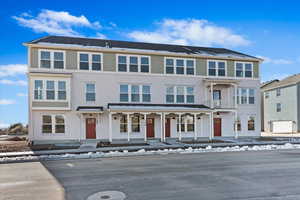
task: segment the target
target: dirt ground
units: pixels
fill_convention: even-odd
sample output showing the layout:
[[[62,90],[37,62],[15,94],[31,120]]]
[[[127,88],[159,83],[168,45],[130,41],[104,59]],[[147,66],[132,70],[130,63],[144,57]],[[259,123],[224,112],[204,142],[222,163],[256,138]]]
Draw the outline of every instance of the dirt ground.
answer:
[[[25,141],[0,141],[0,151],[1,153],[6,152],[15,152],[30,151],[31,149],[27,144],[27,142]]]

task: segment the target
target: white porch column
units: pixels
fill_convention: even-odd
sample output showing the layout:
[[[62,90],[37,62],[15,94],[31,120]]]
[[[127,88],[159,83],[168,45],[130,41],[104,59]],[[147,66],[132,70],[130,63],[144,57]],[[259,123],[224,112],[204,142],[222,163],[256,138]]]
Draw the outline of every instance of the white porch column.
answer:
[[[202,135],[203,137],[203,116],[204,116],[203,114],[200,118],[200,137]]]
[[[237,124],[237,111],[235,111],[234,114],[234,128],[235,130],[234,131],[236,140],[238,137]]]
[[[162,123],[164,123],[163,119],[164,117],[164,113],[161,113],[161,141],[163,141],[164,135],[164,124]]]
[[[179,141],[181,141],[181,136],[182,138],[181,131],[181,114],[179,114]]]
[[[197,118],[195,117],[197,117],[195,113],[194,116],[194,140],[197,140]]]
[[[128,139],[127,137],[129,143],[130,140],[130,136],[131,128],[131,123],[130,114],[127,114],[127,121],[128,119],[127,127],[127,131]]]
[[[234,107],[237,108],[237,100],[238,102],[237,96],[237,92],[238,92],[237,88],[237,84],[234,84],[234,91],[235,95],[234,93],[235,97],[234,100],[235,98]]]
[[[211,83],[210,85],[211,93],[210,97],[211,95],[211,108],[215,107],[213,105],[213,83]]]
[[[209,115],[210,121],[210,135],[209,139],[212,139],[214,135],[214,130],[213,117],[213,113],[212,111]]]
[[[109,112],[109,142],[112,142],[112,114],[113,113]]]
[[[147,121],[146,116],[147,118],[147,114],[143,114],[144,118],[144,140],[146,143],[147,139]]]

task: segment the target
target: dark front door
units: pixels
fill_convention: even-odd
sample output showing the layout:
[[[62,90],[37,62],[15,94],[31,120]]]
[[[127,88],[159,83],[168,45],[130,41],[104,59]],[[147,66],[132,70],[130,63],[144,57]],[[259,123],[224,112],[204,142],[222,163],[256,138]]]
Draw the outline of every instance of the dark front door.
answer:
[[[221,118],[214,118],[214,136],[221,136]]]
[[[96,139],[96,119],[94,118],[87,118],[86,121],[86,139]]]
[[[146,121],[147,125],[146,123],[147,131],[147,137],[150,138],[154,138],[154,118],[147,118]]]
[[[170,137],[170,118],[166,118],[165,125],[165,137]]]

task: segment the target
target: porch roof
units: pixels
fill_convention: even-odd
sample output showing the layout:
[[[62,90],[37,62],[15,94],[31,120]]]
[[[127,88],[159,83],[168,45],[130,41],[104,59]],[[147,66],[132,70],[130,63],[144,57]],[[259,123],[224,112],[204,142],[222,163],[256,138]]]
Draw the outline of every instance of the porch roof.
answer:
[[[76,110],[76,111],[84,113],[102,113],[103,111],[103,107],[101,106],[78,106]]]
[[[118,111],[137,112],[137,111],[144,112],[211,112],[210,108],[204,105],[200,104],[143,104],[139,103],[135,104],[131,103],[109,103],[107,108],[111,111]]]

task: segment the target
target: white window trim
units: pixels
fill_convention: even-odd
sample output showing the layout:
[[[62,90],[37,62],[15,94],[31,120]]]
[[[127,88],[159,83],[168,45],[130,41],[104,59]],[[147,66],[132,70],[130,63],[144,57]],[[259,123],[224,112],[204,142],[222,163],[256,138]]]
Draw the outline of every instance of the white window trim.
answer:
[[[96,93],[97,89],[96,91],[97,87],[96,89],[96,83],[94,82],[84,82],[84,99],[85,103],[90,104],[95,104],[97,100],[97,91]],[[95,90],[95,101],[88,101],[86,97],[87,91],[87,84],[94,84]]]
[[[193,119],[194,131],[188,131],[187,129],[188,125],[188,121],[185,117],[187,116],[181,116],[182,119],[183,117],[183,122],[181,124],[185,125],[183,127],[184,127],[184,131],[181,132],[182,133],[192,133],[196,130],[195,129],[196,120],[194,116],[188,115],[191,117],[193,117],[194,121]],[[176,132],[179,133],[180,131],[177,130],[177,127],[179,123],[178,122],[179,117],[177,117],[176,120]],[[180,126],[182,127],[182,125]]]
[[[252,115],[250,115],[249,117],[248,115],[247,122],[247,131],[254,132],[256,129],[256,117]],[[248,129],[249,121],[251,117],[254,119],[254,130],[250,130]]]
[[[234,75],[236,78],[240,78],[253,79],[254,77],[254,73],[253,62],[247,62],[239,61],[235,61],[234,64]],[[237,63],[241,63],[243,66],[242,70],[243,72],[243,76],[241,77],[237,77],[236,71],[236,67]],[[245,69],[245,65],[247,64],[251,64],[252,74],[252,76],[250,77],[246,77],[245,74],[246,70]]]
[[[77,70],[79,70],[81,72],[98,72],[103,71],[103,53],[90,52],[86,52],[80,51],[81,52],[77,52]],[[101,56],[101,60],[100,65],[101,63],[101,69],[99,70],[92,70],[92,55],[99,55]],[[88,64],[89,68],[88,70],[84,70],[80,69],[80,54],[88,54]]]
[[[210,77],[227,77],[227,61],[225,60],[207,60],[207,64],[206,62],[207,68],[206,66],[207,70],[207,76]],[[209,75],[209,62],[215,62],[216,64],[216,69],[215,67],[216,71],[216,75],[215,76]],[[225,75],[223,76],[219,76],[218,71],[219,67],[218,63],[220,62],[224,62],[225,64]]]
[[[41,133],[45,135],[51,135],[49,134],[53,135],[51,134],[59,135],[57,134],[65,135],[66,133],[66,119],[64,114],[42,114],[41,117],[42,121],[41,125],[42,123],[41,128]],[[64,119],[65,132],[63,133],[56,133],[55,130],[56,123],[55,118],[57,116],[62,116]],[[43,120],[43,116],[51,116],[51,120],[52,132],[50,133],[44,133],[43,130],[43,124],[44,126]]]
[[[152,73],[151,68],[151,56],[142,55],[126,54],[116,54],[116,58],[115,56],[116,62],[116,72],[123,73],[128,73],[135,74],[140,73],[144,74],[148,74]],[[138,72],[130,72],[130,57],[137,57],[138,59]],[[147,57],[149,61],[149,72],[141,72],[141,58],[143,57]],[[126,58],[126,72],[125,71],[123,72],[124,71],[119,71],[118,64],[119,66],[118,59],[119,56],[125,56]]]
[[[237,88],[238,92],[236,93],[241,94],[235,98],[239,98],[239,103],[238,105],[256,105],[257,98],[256,97],[256,89],[254,88],[249,88],[241,87]],[[254,104],[249,104],[249,99],[250,95],[248,94],[250,94],[249,90],[252,89],[254,90]],[[242,89],[246,89],[246,103],[244,104],[242,104],[241,99],[242,101]]]
[[[39,49],[38,52],[38,66],[40,69],[47,70],[59,70],[57,71],[65,70],[66,68],[66,55],[65,51],[61,50],[55,50],[43,49]],[[41,67],[41,51],[46,51],[50,52],[50,68],[45,68]],[[59,52],[63,53],[63,60],[64,64],[62,69],[54,68],[54,52]]]
[[[165,103],[168,104],[195,104],[195,86],[193,85],[166,85],[165,90]],[[180,103],[177,102],[177,87],[184,87],[184,102]],[[194,102],[192,103],[186,101],[188,93],[187,95],[187,87],[193,87],[193,90]],[[173,90],[174,102],[167,102],[166,96],[168,95],[167,92],[167,88],[169,87],[173,87]]]
[[[184,76],[182,75],[191,76],[196,76],[196,59],[192,58],[188,58],[172,57],[164,57],[164,75],[171,75]],[[184,73],[182,74],[177,74],[176,71],[177,66],[176,65],[176,60],[183,60],[184,62],[184,67],[183,65],[184,71]],[[172,74],[166,73],[166,60],[168,59],[172,59],[173,61],[173,71],[174,73]],[[194,74],[188,74],[186,73],[187,69],[187,60],[193,60],[194,64],[193,70],[194,68]]]
[[[137,84],[133,83],[129,83],[131,84],[125,83],[119,83],[119,102],[122,103],[151,103],[152,101],[152,93],[151,84],[135,83]],[[131,94],[131,89],[132,85],[136,85],[139,86],[139,101],[137,102],[133,102],[131,98],[132,92]],[[128,101],[121,101],[120,98],[121,91],[120,90],[120,85],[127,85],[128,87]],[[150,88],[150,102],[144,102],[143,99],[143,86],[149,86]],[[123,94],[125,94],[124,92]]]
[[[64,79],[42,78],[36,78],[32,79],[32,86],[33,90],[31,97],[32,95],[32,101],[50,102],[68,102],[70,98],[70,93],[69,80]],[[66,99],[64,100],[59,100],[58,97],[58,81],[65,81],[66,85]],[[35,85],[35,81],[37,80],[41,80],[43,85],[42,94],[42,99],[35,99],[34,97]],[[54,99],[47,99],[46,96],[46,90],[47,92],[46,86],[46,82],[49,81],[54,81]]]

